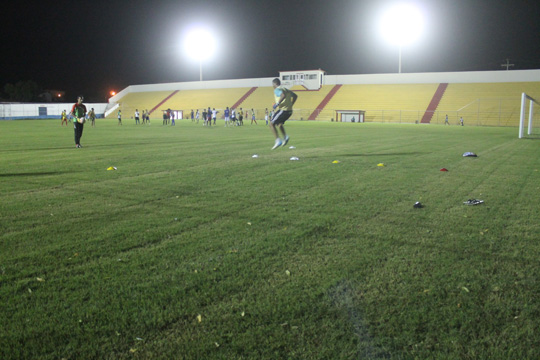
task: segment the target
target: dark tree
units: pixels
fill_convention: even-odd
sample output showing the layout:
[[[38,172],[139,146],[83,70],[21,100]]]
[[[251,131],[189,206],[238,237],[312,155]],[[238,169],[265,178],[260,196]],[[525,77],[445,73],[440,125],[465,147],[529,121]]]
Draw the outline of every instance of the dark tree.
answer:
[[[40,93],[40,88],[36,82],[30,81],[20,81],[14,84],[9,83],[4,86],[4,91],[10,101],[24,102],[28,102],[37,101]]]

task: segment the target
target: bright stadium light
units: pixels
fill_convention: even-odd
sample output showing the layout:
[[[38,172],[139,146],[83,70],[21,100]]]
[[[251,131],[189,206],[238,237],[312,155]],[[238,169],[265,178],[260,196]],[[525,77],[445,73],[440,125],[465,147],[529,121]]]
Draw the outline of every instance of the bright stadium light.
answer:
[[[399,50],[399,66],[398,70],[401,74],[401,57],[402,47],[412,43],[418,39],[421,36],[424,29],[424,18],[422,13],[418,7],[410,4],[403,3],[390,8],[384,15],[381,20],[381,31],[386,40],[393,44],[398,46]]]
[[[184,38],[184,51],[186,54],[199,62],[200,77],[200,81],[202,81],[202,61],[212,57],[216,49],[216,40],[211,31],[205,28],[199,27],[194,27],[187,32]]]

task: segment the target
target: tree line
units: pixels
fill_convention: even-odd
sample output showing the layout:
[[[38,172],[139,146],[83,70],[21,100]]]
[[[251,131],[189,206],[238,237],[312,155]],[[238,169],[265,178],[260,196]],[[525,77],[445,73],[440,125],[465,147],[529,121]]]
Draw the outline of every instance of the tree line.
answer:
[[[19,81],[13,84],[11,83],[4,84],[2,98],[5,98],[5,100],[16,102],[31,102],[40,101],[40,95],[43,91],[39,85],[33,81],[30,80],[26,81]]]

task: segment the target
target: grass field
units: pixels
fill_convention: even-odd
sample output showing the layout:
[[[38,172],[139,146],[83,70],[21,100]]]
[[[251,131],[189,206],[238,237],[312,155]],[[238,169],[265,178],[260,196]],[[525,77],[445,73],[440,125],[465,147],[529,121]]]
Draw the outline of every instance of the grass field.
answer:
[[[540,221],[540,139],[518,140],[516,128],[288,122],[292,148],[270,149],[274,141],[265,125],[207,128],[187,122],[164,128],[159,122],[144,126],[98,119],[96,128],[85,125],[81,149],[74,149],[73,128],[60,127],[60,121],[0,121],[0,359],[535,359],[540,358]],[[462,203],[471,197],[486,201],[480,206],[467,206]],[[462,158],[465,151],[477,152],[478,158]],[[413,209],[416,200],[426,207]]]

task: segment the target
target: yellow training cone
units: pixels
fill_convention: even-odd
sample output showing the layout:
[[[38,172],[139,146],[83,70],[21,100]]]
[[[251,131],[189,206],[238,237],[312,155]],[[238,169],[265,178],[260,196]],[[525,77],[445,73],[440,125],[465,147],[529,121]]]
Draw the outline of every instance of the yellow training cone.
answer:
[[[376,165],[379,167],[383,167],[386,165],[384,163],[380,163]]]
[[[108,171],[113,170],[117,170],[117,168],[113,166],[107,168]]]
[[[339,160],[335,160],[331,163],[336,164],[340,163],[340,161]]]

